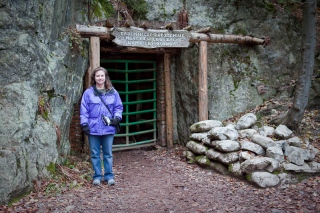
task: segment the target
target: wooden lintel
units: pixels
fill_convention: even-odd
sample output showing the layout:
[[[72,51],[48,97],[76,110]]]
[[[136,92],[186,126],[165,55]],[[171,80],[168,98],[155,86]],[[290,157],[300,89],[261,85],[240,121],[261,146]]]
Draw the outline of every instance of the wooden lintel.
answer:
[[[207,42],[205,41],[201,41],[199,45],[199,104],[199,109],[198,107],[199,113],[199,121],[209,120],[208,119],[208,97],[207,78]]]
[[[249,36],[235,35],[213,34],[200,33],[192,32],[187,32],[191,34],[191,36],[189,40],[191,42],[195,42],[206,41],[210,43],[226,43],[243,44],[262,45],[266,45],[267,43],[265,39],[264,38],[260,38]],[[110,28],[98,26],[76,25],[77,30],[82,37],[87,37],[96,36],[107,39],[111,40],[114,38],[111,34],[111,33],[114,29],[115,28]],[[153,29],[152,32],[162,32],[165,30],[161,29],[162,30]],[[170,31],[175,33],[175,30]],[[143,30],[142,27],[141,30]],[[181,32],[181,30],[178,31]]]
[[[164,55],[164,69],[165,89],[165,102],[166,108],[165,106],[166,112],[166,128],[167,142],[167,146],[168,148],[172,148],[173,146],[173,120],[172,105],[171,86],[171,81],[170,62],[170,54],[166,53]]]

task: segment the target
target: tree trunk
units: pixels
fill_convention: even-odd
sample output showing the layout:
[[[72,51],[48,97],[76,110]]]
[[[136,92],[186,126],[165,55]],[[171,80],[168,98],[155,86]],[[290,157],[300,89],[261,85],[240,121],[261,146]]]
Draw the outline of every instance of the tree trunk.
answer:
[[[298,130],[299,125],[303,118],[304,112],[308,102],[309,93],[314,66],[314,62],[316,42],[316,0],[305,0],[304,3],[303,13],[302,34],[302,67],[300,70],[299,77],[293,101],[293,105],[284,119],[283,124],[294,130]]]

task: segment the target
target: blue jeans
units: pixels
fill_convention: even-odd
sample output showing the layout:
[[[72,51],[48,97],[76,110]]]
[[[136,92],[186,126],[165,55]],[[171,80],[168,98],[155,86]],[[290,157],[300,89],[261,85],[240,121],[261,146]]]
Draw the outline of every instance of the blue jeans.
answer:
[[[110,134],[111,135],[104,135],[100,136],[94,135],[90,135],[88,136],[89,140],[91,155],[92,166],[94,171],[93,180],[97,179],[102,180],[102,170],[100,154],[101,152],[100,148],[102,147],[103,157],[104,171],[104,177],[105,181],[107,181],[114,178],[114,175],[112,171],[113,160],[112,149],[114,135]]]

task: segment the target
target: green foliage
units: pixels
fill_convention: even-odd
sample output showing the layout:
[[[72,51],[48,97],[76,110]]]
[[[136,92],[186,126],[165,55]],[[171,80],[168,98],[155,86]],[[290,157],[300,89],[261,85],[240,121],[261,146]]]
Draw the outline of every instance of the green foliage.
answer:
[[[249,174],[245,176],[245,179],[250,182],[252,180],[252,176],[253,175]]]
[[[23,198],[30,194],[30,190],[26,190],[25,192],[20,195],[9,200],[8,206],[11,207],[14,203],[18,202]]]
[[[56,165],[52,162],[50,162],[50,164],[45,168],[51,173],[49,174],[54,175],[56,171]]]
[[[80,54],[82,55],[84,49],[83,46],[83,40],[81,36],[78,31],[74,28],[70,27],[67,27],[61,35],[62,37],[64,36],[68,36],[69,38],[69,45],[72,53],[75,54]]]
[[[39,96],[38,101],[38,114],[41,115],[47,122],[49,119],[49,112],[50,108],[49,108],[50,106],[48,102],[47,102],[45,97],[43,96]]]
[[[93,14],[94,15],[99,18],[108,17],[113,16],[114,12],[114,10],[112,4],[107,0],[92,0],[91,6],[91,10]]]
[[[145,0],[123,0],[123,1],[127,6],[128,10],[131,10],[133,14],[132,13],[132,18],[135,20],[145,20],[147,12],[148,12],[147,7],[148,6]]]

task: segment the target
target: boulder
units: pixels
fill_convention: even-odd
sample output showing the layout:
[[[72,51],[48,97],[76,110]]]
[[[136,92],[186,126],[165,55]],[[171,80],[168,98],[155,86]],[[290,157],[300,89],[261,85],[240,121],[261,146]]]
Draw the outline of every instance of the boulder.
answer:
[[[201,121],[193,124],[192,126],[191,124],[190,130],[192,133],[196,133],[207,132],[211,130],[211,129],[215,127],[219,127],[223,126],[221,121],[215,120],[204,120],[206,121]]]
[[[257,118],[253,113],[249,113],[247,114],[246,114],[239,119],[236,125],[236,128],[237,130],[246,129],[254,125],[257,120]]]
[[[244,130],[239,130],[238,132],[240,137],[242,138],[246,138],[251,139],[254,134],[258,134],[257,130],[253,129],[242,129]]]
[[[277,146],[273,146],[275,147],[270,147],[266,149],[266,157],[269,157],[274,159],[280,162],[283,162],[284,160],[284,155],[282,149]]]
[[[272,187],[277,186],[280,182],[280,178],[276,175],[272,174],[268,172],[253,172],[251,175],[250,179],[249,181],[253,183],[262,188]]]
[[[287,171],[289,171],[299,173],[316,173],[320,172],[320,164],[316,162],[307,162],[309,163],[304,163],[304,164],[300,166],[292,163],[282,163],[282,167]]]
[[[207,150],[207,147],[194,141],[189,141],[186,145],[186,146],[188,149],[196,154],[200,155],[204,155]]]
[[[200,142],[204,139],[208,138],[207,135],[208,137],[208,133],[194,133],[192,134],[188,137],[192,140],[198,141]]]
[[[235,163],[233,162],[239,161],[239,154],[238,152],[222,153],[214,150],[214,149],[210,149],[205,152],[206,156],[211,160],[217,161],[226,165],[230,164],[231,163]]]
[[[244,150],[250,151],[256,153],[254,154],[265,156],[265,149],[261,146],[258,144],[245,140],[243,141],[241,141],[241,149]]]
[[[284,125],[279,125],[275,130],[275,136],[280,139],[287,139],[291,137],[293,133],[289,128]]]
[[[239,161],[242,162],[247,160],[252,159],[256,157],[255,154],[251,153],[248,151],[240,151],[239,156]]]
[[[231,140],[224,140],[220,141],[215,141],[215,145],[214,145],[215,147],[214,148],[219,151],[224,152],[231,152],[238,151],[240,150],[240,146],[239,142]]]
[[[227,175],[229,172],[228,173],[228,168],[222,164],[218,162],[210,162],[209,167],[210,168],[216,171],[221,174]]]
[[[298,147],[290,146],[287,143],[285,146],[285,150],[284,155],[287,156],[288,160],[293,163],[297,165],[302,166],[304,163],[304,161],[311,161],[315,158],[315,154],[310,150],[303,149]]]
[[[216,127],[210,130],[208,134],[208,137],[212,140],[236,140],[238,138],[238,134],[237,130],[232,127],[234,126],[228,125],[230,126],[222,127]]]
[[[239,161],[234,163],[233,163],[228,166],[228,171],[233,175],[239,177],[243,177],[243,173],[240,166],[240,162]]]
[[[276,143],[271,138],[267,137],[257,134],[256,134],[252,136],[252,141],[257,144],[261,146],[266,149],[269,147],[276,146]]]
[[[302,142],[299,137],[291,137],[293,138],[289,138],[287,141],[287,144],[291,146],[300,147],[301,147]]]
[[[280,163],[277,161],[271,158],[265,157],[255,157],[257,158],[250,159],[245,161],[241,163],[241,169],[245,174],[249,174],[255,171],[260,170],[265,170],[271,172],[278,170],[280,167]]]
[[[275,130],[273,127],[268,126],[264,126],[259,129],[259,134],[263,136],[272,136],[274,134]]]

